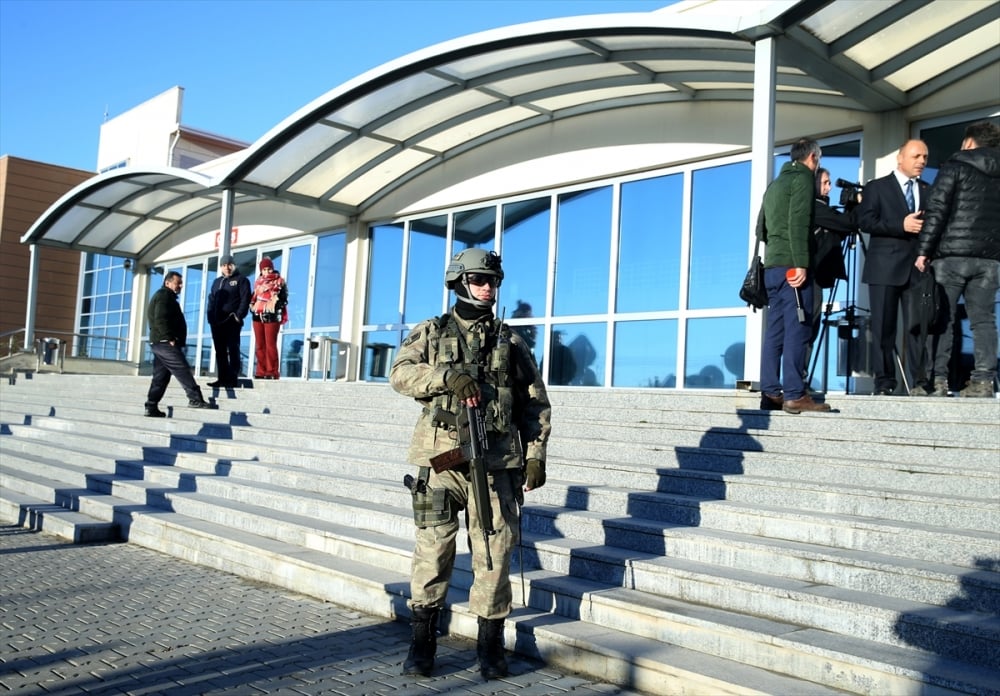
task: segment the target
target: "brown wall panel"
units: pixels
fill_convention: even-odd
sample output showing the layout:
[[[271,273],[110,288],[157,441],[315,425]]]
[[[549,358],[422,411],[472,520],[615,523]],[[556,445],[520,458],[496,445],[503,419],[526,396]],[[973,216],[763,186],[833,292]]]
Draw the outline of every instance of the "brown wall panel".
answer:
[[[28,246],[20,243],[21,238],[47,209],[72,188],[95,175],[94,173],[11,157],[1,157],[0,162],[0,274],[4,279],[4,311],[0,313],[0,333],[25,327],[30,252]],[[39,275],[36,327],[40,332],[45,330],[72,333],[74,326],[81,260],[80,252],[39,246]]]

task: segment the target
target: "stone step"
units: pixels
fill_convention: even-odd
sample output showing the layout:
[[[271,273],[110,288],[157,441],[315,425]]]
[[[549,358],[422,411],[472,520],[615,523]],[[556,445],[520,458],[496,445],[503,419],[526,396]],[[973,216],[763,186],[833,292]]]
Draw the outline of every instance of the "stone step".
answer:
[[[892,629],[904,614],[895,600],[880,599],[857,588],[851,601],[865,605],[859,608],[840,597],[833,607],[815,605],[828,601],[824,595],[814,596],[811,589],[818,583],[829,584],[812,576],[791,583],[787,578],[775,585],[773,562],[768,576],[744,570],[739,578],[725,567],[692,560],[682,561],[670,553],[642,562],[624,550],[593,546],[589,542],[575,541],[566,553],[566,539],[561,547],[541,539],[528,546],[529,568],[532,557],[539,567],[599,580],[663,596],[680,596],[701,586],[703,594],[693,597],[697,602],[723,606],[737,595],[733,588],[739,586],[749,597],[769,592],[781,593],[765,604],[778,614],[774,618],[845,632],[843,622],[864,615],[866,630],[873,631],[881,624],[881,633],[860,636],[891,643]],[[67,477],[70,484],[89,483],[91,489],[126,501],[148,504],[260,534],[263,525],[267,526],[266,537],[285,538],[272,528],[290,514],[303,521],[336,523],[341,530],[356,529],[380,533],[392,539],[407,538],[409,510],[367,504],[361,517],[352,501],[334,499],[271,486],[249,485],[224,477],[194,475],[163,466],[149,468],[150,480],[140,481],[78,469],[75,476]],[[989,653],[989,648],[966,636],[964,640],[953,638],[949,644],[961,645],[966,658]],[[342,530],[337,536],[337,556],[370,560],[370,550],[347,554],[344,550],[352,544]],[[407,565],[406,554],[396,547],[396,564],[390,564],[383,552],[377,565],[405,572]],[[985,596],[999,596],[1000,579],[994,577],[992,584],[984,581],[975,590]],[[954,594],[960,573],[953,573],[953,586],[939,589],[941,605]],[[35,470],[44,476],[58,472],[58,467],[33,460]],[[759,600],[745,606],[738,603],[727,608],[741,612],[761,606]],[[781,605],[790,600],[795,616],[781,616]],[[873,581],[872,567],[867,577],[861,576],[861,584]],[[721,596],[713,594],[721,587],[727,588]],[[908,569],[895,570],[904,578]],[[993,604],[984,609],[996,611]],[[914,613],[912,604],[905,610]],[[879,578],[884,585],[887,575]]]
[[[319,466],[304,467],[318,463],[313,457],[289,467],[271,462],[268,450],[260,450],[260,459],[221,458],[198,452],[173,452],[165,449],[160,455],[150,448],[144,448],[144,457],[148,463],[175,464],[197,473],[217,473],[249,480],[270,486],[280,484],[299,491],[313,491],[326,495],[336,495],[354,485],[358,501],[388,505],[399,504],[401,489],[398,482],[411,468],[407,465],[360,460],[356,457],[324,457]],[[990,547],[994,539],[985,535],[960,536],[949,531],[924,527],[857,525],[851,518],[841,517],[832,520],[818,515],[814,527],[805,540],[827,548],[833,535],[849,533],[860,552],[900,556],[900,537],[911,540],[919,558],[928,563],[928,550],[937,545],[951,557],[960,552],[965,562],[970,564]],[[662,549],[673,534],[689,529],[697,533],[721,534],[726,538],[740,537],[760,538],[758,529],[735,533],[713,529],[702,519],[700,525],[691,527],[648,523],[649,530],[637,531],[637,525],[612,521],[600,522],[600,529],[639,550]],[[589,504],[600,509],[599,503],[607,497],[613,501],[606,506],[611,513],[620,514],[631,492],[619,491],[616,504],[611,491],[604,496],[582,496],[571,487],[552,479],[544,488],[530,495],[525,514],[528,524],[546,523],[552,513],[536,503],[538,496],[548,491],[559,501],[579,499],[583,505]],[[687,498],[664,498],[659,513],[669,505],[679,507],[683,516]],[[789,516],[785,510],[774,510],[772,527]],[[745,516],[754,515],[754,524],[760,524],[760,508],[746,508]],[[732,517],[739,518],[741,512],[728,502],[718,502],[730,510]],[[575,528],[571,520],[568,525],[560,521],[562,534]],[[124,459],[115,463],[115,470],[121,470],[130,463]],[[26,446],[35,448],[48,446],[29,441]],[[62,450],[54,447],[56,459],[63,458]],[[587,526],[582,525],[586,538],[593,538]],[[138,461],[135,476],[139,476],[142,464]],[[7,448],[21,446],[15,439]],[[566,517],[575,513],[573,508],[562,514]],[[167,468],[166,476],[175,476]],[[651,538],[643,540],[647,532]]]
[[[16,491],[17,483],[7,479],[0,471],[0,517],[18,526],[34,530],[44,531],[76,544],[101,543],[122,540],[121,531],[117,524],[93,518],[88,515],[68,509],[60,505]]]
[[[852,471],[862,470],[868,474],[848,487],[842,480],[828,484],[816,483],[805,489],[798,488],[783,495],[795,497],[797,505],[834,512],[826,503],[831,497],[861,515],[928,521],[955,526],[992,529],[997,527],[1000,516],[993,505],[997,484],[996,472],[962,469],[949,473],[944,466],[888,467],[870,461],[866,467],[851,462]],[[674,448],[666,461],[652,457],[640,464],[630,464],[621,453],[631,450],[626,444],[615,448],[617,471],[645,471],[645,481],[629,480],[628,485],[639,490],[652,488],[651,469],[656,468],[655,490],[691,495],[710,499],[726,497],[732,499],[764,495],[773,497],[760,500],[761,504],[782,505],[788,502],[773,499],[776,489],[784,482],[792,486],[793,457],[784,457],[785,471],[778,475],[757,477],[746,471],[730,477],[694,470],[695,463],[687,460],[682,449]],[[405,442],[405,433],[396,433],[395,440],[377,440],[373,432],[350,434],[339,428],[337,436],[321,435],[304,435],[299,438],[302,448],[348,452],[358,449],[358,439],[364,439],[366,449],[386,459],[398,459]],[[199,433],[206,438],[237,438],[243,441],[266,444],[276,436],[275,431],[257,427],[203,423]],[[956,511],[956,498],[968,497],[977,492],[992,494],[977,523],[947,518]],[[552,469],[566,462],[574,467],[572,476],[579,479],[603,477],[605,469],[587,465],[588,461],[570,452],[561,456],[558,448],[553,447]],[[132,416],[130,423],[113,424],[93,422],[91,428],[112,438],[132,424],[136,427],[151,427],[158,422]],[[62,418],[57,424],[46,425],[48,416],[33,416],[35,424],[44,427],[62,427]],[[812,481],[811,475],[802,476],[812,468],[798,465],[796,479]],[[595,442],[580,443],[594,457]],[[898,487],[888,499],[882,494],[894,484]],[[171,430],[179,426],[162,420],[163,427]],[[870,488],[876,479],[881,481],[879,488]]]
[[[913,422],[929,424],[934,428],[947,423],[994,425],[1000,417],[1000,399],[928,399],[897,397],[835,396],[838,409],[837,418],[829,419],[827,414],[806,414],[809,418],[794,418],[779,412],[762,412],[757,409],[759,394],[725,391],[565,388],[549,388],[549,394],[555,410],[567,421],[602,421],[648,423],[671,422],[678,412],[685,413],[689,423],[699,413],[737,415],[763,429],[780,428],[809,429],[833,421],[841,423],[858,419],[875,422],[877,429],[909,426]],[[292,414],[298,415],[297,409],[336,408],[347,415],[374,405],[382,413],[405,414],[415,421],[419,406],[411,400],[396,394],[387,384],[367,383],[329,383],[283,381],[253,383],[252,387],[232,390],[203,390],[219,403],[251,404],[276,413],[275,405],[280,404]],[[18,382],[17,388],[23,391],[53,395],[60,384],[72,384],[76,393],[99,393],[102,399],[115,398],[139,412],[149,384],[147,377],[43,374]],[[179,389],[167,391],[166,406],[175,403],[182,408],[186,401]],[[945,427],[938,430],[947,436]],[[996,443],[996,434],[989,442]]]
[[[556,417],[546,487],[529,493],[524,515],[524,585],[515,577],[515,598],[523,591],[530,607],[517,610],[507,632],[521,650],[586,671],[648,675],[656,692],[677,673],[679,692],[702,680],[715,680],[709,693],[800,693],[811,687],[861,693],[1000,693],[997,611],[998,597],[996,502],[1000,501],[998,401],[831,397],[840,413],[792,415],[757,411],[755,394],[560,388],[551,392]],[[141,418],[148,379],[43,375],[0,388],[0,475],[82,515],[119,524],[129,540],[311,594],[346,585],[331,601],[400,608],[405,601],[412,522],[399,481],[406,471],[405,450],[420,407],[384,385],[272,383],[213,394],[219,411],[188,410],[180,390],[167,390],[171,419]],[[463,597],[471,581],[467,554],[460,554],[453,582],[453,626],[476,631]],[[587,644],[586,662],[574,662],[580,644]],[[536,645],[553,632],[546,655]]]
[[[664,497],[671,494],[687,496],[703,500],[726,500],[833,514],[843,514],[965,529],[988,531],[1000,528],[1000,510],[992,500],[953,496],[912,494],[904,491],[881,490],[841,485],[820,484],[777,478],[755,478],[744,475],[722,478],[709,474],[699,477],[691,471],[682,475],[661,475],[657,488],[663,492],[629,492],[629,508],[633,516],[656,519],[670,509],[663,506]],[[202,451],[223,446],[217,438],[261,445],[274,441],[275,433],[260,429],[225,426],[224,432],[205,425],[197,436],[169,432],[175,426],[163,421],[154,421],[152,427],[164,427],[168,432],[150,431],[142,439],[148,444]],[[299,449],[347,454],[362,447],[372,455],[398,461],[402,456],[401,443],[368,439],[364,444],[342,437],[298,434],[295,441]],[[121,439],[134,431],[123,425],[89,423],[85,425],[50,417],[36,418],[32,427],[68,432],[85,427],[88,436],[99,436],[118,445],[116,452],[129,452]],[[563,504],[555,498],[563,493],[550,487],[539,491],[542,503]],[[597,486],[588,486],[584,495],[593,497],[601,492]],[[28,426],[10,426],[23,429]]]
[[[623,654],[634,656],[649,654],[648,649],[637,651],[636,623],[625,633],[603,627],[596,633],[586,627],[610,609],[620,622],[622,606],[644,608],[639,623],[660,635],[677,627],[679,616],[684,630],[669,642],[669,671],[678,669],[676,650],[691,656],[682,662],[703,675],[744,675],[736,692],[747,693],[746,689],[768,693],[755,683],[762,680],[773,688],[794,689],[793,693],[827,693],[822,686],[798,682],[768,672],[775,664],[787,665],[789,651],[803,631],[798,626],[731,616],[721,621],[721,610],[669,600],[660,600],[633,590],[618,590],[625,593],[616,607],[615,590],[595,584],[580,593],[581,582],[562,575],[526,574],[527,594],[534,598],[559,595],[574,617],[587,617],[590,621],[565,623],[566,631],[543,638],[553,643],[538,654],[567,666],[594,666],[590,660],[583,664],[566,660],[561,650],[579,651],[581,642],[596,641],[585,649],[605,654],[611,646],[635,646]],[[146,506],[130,506],[129,539],[165,552],[265,582],[307,590],[311,594],[342,603],[372,613],[384,610],[386,589],[406,581],[406,567],[399,569],[394,582],[383,584],[381,593],[370,580],[386,577],[386,570],[344,559],[328,547],[303,551],[296,545],[285,551],[281,544],[251,534],[235,532],[227,525],[208,541],[203,535],[213,523],[190,518],[176,510],[168,512]],[[887,692],[895,693],[902,684],[912,688],[914,679],[955,679],[948,674],[959,668],[939,659],[942,671],[926,675],[898,667],[904,655],[913,663],[919,655],[908,655],[913,652],[855,640],[854,653],[865,656],[870,666],[860,675],[856,665],[844,662],[842,656],[826,648],[821,665],[809,667],[812,661],[804,661],[797,679],[808,679],[808,673],[830,680],[831,659],[838,668],[834,677],[839,689],[863,678],[866,683],[884,684]],[[707,651],[685,648],[686,643],[700,644],[707,626],[728,626],[726,634],[711,641],[725,649],[738,649],[743,640],[740,635],[766,626],[773,642],[781,631],[785,644],[755,651],[754,658],[761,666],[734,664]],[[558,625],[551,613],[532,612],[530,608],[514,612],[507,628],[519,645],[525,637],[539,641],[538,627]],[[448,630],[472,637],[476,629],[460,592],[452,591],[454,599]],[[736,683],[718,682],[719,693],[727,693]],[[92,502],[119,500],[108,496],[93,496]],[[653,670],[652,679],[661,665],[644,663],[643,668]],[[361,587],[355,587],[357,577],[370,579]],[[188,547],[192,536],[204,542]],[[881,669],[873,668],[882,659],[888,662]],[[225,537],[222,545],[206,543]],[[185,528],[182,537],[175,533],[177,527]],[[397,604],[396,615],[406,612]],[[549,618],[540,625],[535,624],[544,616]],[[233,544],[242,552],[233,554]],[[667,610],[658,603],[669,602]],[[690,630],[700,622],[699,631]],[[580,609],[589,606],[589,615]]]
[[[662,551],[665,531],[676,526],[718,530],[730,533],[791,539],[799,542],[922,559],[929,562],[973,567],[976,559],[996,548],[993,534],[951,528],[942,529],[920,523],[890,523],[884,519],[862,520],[854,516],[820,514],[742,504],[728,500],[705,500],[683,495],[641,494],[628,489],[593,486],[584,488],[552,478],[545,487],[530,494],[524,525],[547,533],[582,538],[611,538],[614,544],[644,552]],[[406,464],[306,452],[290,461],[276,461],[288,452],[287,447],[257,448],[245,443],[213,443],[209,451],[187,443],[187,451],[121,442],[87,434],[62,434],[65,444],[78,452],[114,452],[120,456],[113,466],[116,471],[133,460],[164,464],[183,464],[200,472],[250,475],[264,481],[279,480],[300,489],[330,493],[344,490],[340,481],[320,487],[332,472],[365,483],[358,487],[367,503],[398,504],[401,478],[412,469]],[[50,446],[31,439],[44,436],[41,432],[27,427],[25,440],[11,438],[5,447],[31,450]],[[19,432],[27,426],[14,426]],[[141,438],[149,443],[148,433]],[[58,459],[69,455],[53,454]],[[382,485],[367,485],[374,480]],[[582,510],[593,515],[576,514]],[[182,439],[173,437],[174,445]]]
[[[1000,434],[994,424],[978,426],[980,434],[970,438],[967,425],[958,442],[941,439],[943,433],[956,431],[951,423],[919,424],[925,430],[937,428],[943,432],[919,435],[882,434],[869,432],[852,443],[839,442],[821,433],[810,432],[808,438],[787,438],[787,432],[728,428],[713,426],[707,432],[699,426],[677,425],[654,427],[647,424],[618,426],[613,439],[594,436],[608,427],[608,423],[564,421],[549,449],[551,458],[585,462],[616,460],[621,464],[690,467],[691,451],[699,451],[704,459],[706,451],[729,452],[778,454],[792,462],[800,455],[813,455],[817,446],[834,452],[833,462],[875,461],[896,464],[901,478],[913,471],[958,469],[980,471],[987,476],[995,475],[990,456],[1000,445]],[[179,408],[174,416],[206,423],[206,431],[222,435],[225,428],[244,427],[265,428],[286,432],[293,430],[328,436],[330,420],[317,416],[324,409],[317,407],[305,418],[264,413],[232,412],[202,412]],[[373,438],[404,443],[411,431],[413,417],[393,420],[387,416],[395,412],[375,409],[359,422],[338,424],[337,438]],[[70,417],[95,418],[94,409],[81,409],[74,399],[69,406],[57,406]],[[51,397],[37,395],[42,401],[35,405],[52,412]],[[113,411],[118,419],[127,419],[126,411]],[[732,414],[707,414],[717,419],[730,417]],[[307,408],[296,403],[295,410]]]
[[[116,483],[114,473],[145,480],[143,485],[198,492],[310,516],[317,520],[333,520],[362,527],[379,519],[379,509],[391,509],[390,521],[371,529],[412,541],[412,527],[402,491],[396,482],[358,477],[341,471],[306,471],[254,462],[238,462],[222,476],[206,475],[197,471],[171,466],[150,466],[144,462],[117,462],[108,473],[87,473],[86,480],[93,489],[95,481],[101,482],[106,493]],[[902,562],[889,556],[829,551],[805,545],[696,528],[664,529],[665,555],[750,568],[761,572],[768,570],[780,575],[859,589],[889,585],[893,593],[919,601],[944,604],[958,591],[957,579],[964,569],[952,566],[930,569],[923,563]],[[351,501],[364,502],[371,513],[362,525],[354,519]],[[49,456],[64,457],[69,453],[49,444]],[[210,458],[190,453],[188,458],[209,460],[206,472],[214,475]],[[997,586],[976,596],[1000,598]],[[95,455],[87,465],[77,457],[77,466],[101,467]],[[347,502],[340,497],[344,490],[357,492]],[[524,512],[530,526],[534,513],[531,506]],[[736,549],[742,550],[738,564],[733,564]],[[993,605],[973,608],[981,610],[999,610]],[[133,499],[141,501],[149,497],[145,492]],[[82,474],[74,483],[84,485]],[[544,537],[539,537],[539,545],[544,547]],[[900,586],[912,585],[907,591]]]

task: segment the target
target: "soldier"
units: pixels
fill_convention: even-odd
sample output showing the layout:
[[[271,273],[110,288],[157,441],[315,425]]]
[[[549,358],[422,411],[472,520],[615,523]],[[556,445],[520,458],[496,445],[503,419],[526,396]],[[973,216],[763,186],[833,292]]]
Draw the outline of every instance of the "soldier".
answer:
[[[434,664],[437,620],[444,605],[454,565],[460,513],[465,509],[474,577],[469,596],[469,608],[478,618],[477,652],[482,676],[488,680],[508,675],[503,645],[503,623],[511,610],[512,592],[509,577],[511,551],[519,541],[518,507],[523,501],[523,491],[541,487],[545,481],[546,444],[550,433],[550,403],[532,354],[522,338],[493,316],[493,304],[504,276],[499,255],[472,247],[455,255],[446,270],[445,286],[454,291],[457,299],[451,313],[419,323],[404,341],[389,375],[394,390],[415,399],[425,407],[416,424],[408,459],[421,468],[412,488],[416,533],[411,580],[412,641],[402,674],[430,676]],[[437,473],[429,465],[430,458],[456,448],[456,430],[431,417],[437,408],[457,416],[465,406],[484,408],[490,444],[485,456],[494,534],[488,536],[493,569],[486,568],[486,544],[471,491],[468,463]]]

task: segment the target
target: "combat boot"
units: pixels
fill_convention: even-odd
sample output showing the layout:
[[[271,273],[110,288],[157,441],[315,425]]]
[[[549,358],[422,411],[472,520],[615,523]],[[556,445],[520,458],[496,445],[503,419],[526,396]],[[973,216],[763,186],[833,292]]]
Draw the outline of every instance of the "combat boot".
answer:
[[[935,378],[934,381],[933,389],[930,393],[930,396],[937,397],[946,397],[949,395],[949,391],[947,379],[939,378]]]
[[[407,676],[419,676],[430,677],[433,669],[436,650],[436,633],[439,610],[422,607],[413,607],[411,620],[412,634],[411,643],[408,654],[404,662],[402,675]]]
[[[991,398],[994,394],[992,381],[978,380],[973,380],[968,382],[966,387],[959,393],[963,397],[984,397]]]
[[[503,619],[486,619],[479,616],[478,621],[477,654],[479,659],[481,675],[487,680],[505,677],[508,675],[508,667],[505,657],[503,643]]]

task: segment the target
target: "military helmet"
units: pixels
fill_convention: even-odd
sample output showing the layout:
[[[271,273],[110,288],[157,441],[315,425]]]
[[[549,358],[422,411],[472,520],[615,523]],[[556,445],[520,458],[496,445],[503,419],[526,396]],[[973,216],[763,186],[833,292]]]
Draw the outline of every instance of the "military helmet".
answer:
[[[499,286],[505,276],[501,266],[501,257],[494,252],[476,248],[468,248],[454,255],[446,270],[445,279],[445,284],[449,289],[453,288],[455,283],[466,273],[480,273],[497,277]]]

